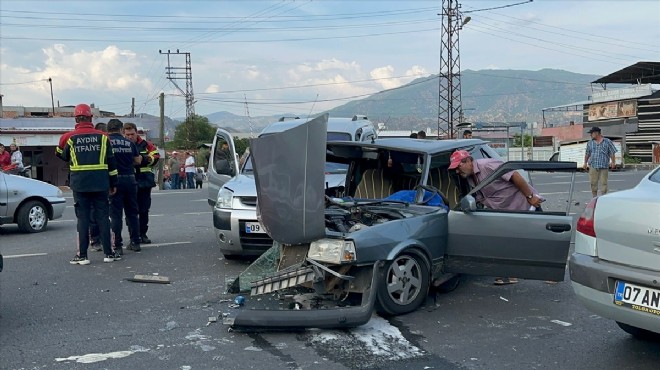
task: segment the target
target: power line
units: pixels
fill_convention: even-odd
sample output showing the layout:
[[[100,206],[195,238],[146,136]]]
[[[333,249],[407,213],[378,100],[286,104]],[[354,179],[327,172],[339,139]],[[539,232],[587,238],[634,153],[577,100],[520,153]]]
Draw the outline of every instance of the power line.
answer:
[[[524,19],[500,13],[494,12],[492,13],[500,16],[509,18],[528,23],[534,23],[545,27],[557,29],[567,31],[574,33],[583,35],[587,35],[601,38],[609,40],[614,40],[623,42],[627,44],[635,44],[642,45],[646,46],[648,44],[633,41],[620,39],[609,36],[598,35],[582,31],[582,30],[579,31],[567,28],[556,26],[550,25],[540,22],[536,21],[532,21],[528,19]]]
[[[0,85],[6,85],[4,86],[15,85],[32,84],[32,83],[48,81],[48,79],[38,79],[40,80],[35,80],[22,82],[6,83],[0,83]]]
[[[319,40],[344,39],[368,37],[374,37],[401,34],[421,33],[422,32],[438,31],[440,27],[420,29],[405,31],[387,32],[353,35],[339,36],[317,37],[308,37],[281,39],[238,40],[218,40],[196,41],[195,43],[219,44],[228,43],[259,43],[282,42],[293,42]],[[99,42],[111,42],[134,43],[176,43],[182,41],[157,39],[151,40],[121,39],[96,39],[74,38],[51,38],[31,37],[1,36],[0,40],[28,40],[51,41]]]
[[[424,12],[435,11],[436,7],[428,7],[424,8],[415,8],[399,10],[354,13],[320,14],[290,15],[281,15],[276,18],[286,18],[281,22],[288,22],[296,18],[304,18],[305,21],[312,19],[333,17],[340,16],[346,16],[351,18],[368,16],[370,17],[420,13]],[[105,18],[112,17],[129,17],[134,18],[138,17],[145,18],[172,18],[179,19],[183,17],[179,15],[174,15],[116,14],[90,13],[64,12],[49,12],[22,10],[6,10],[2,9],[0,13],[36,14],[53,15],[64,15],[68,17],[58,19],[71,21],[71,16],[100,16]],[[195,19],[213,19],[216,24],[218,19],[244,19],[246,16],[185,16],[186,18]],[[54,18],[38,18],[41,19],[56,19]],[[335,20],[334,17],[329,20]],[[136,20],[142,22],[145,20]]]
[[[567,48],[576,50],[581,51],[591,51],[595,53],[599,54],[603,56],[608,56],[612,58],[617,59],[628,61],[630,58],[622,58],[611,55],[616,54],[609,51],[605,51],[586,47],[576,46],[568,44],[551,41],[507,30],[484,22],[474,21],[478,24],[480,24],[484,27],[491,30],[534,40],[555,45],[562,46]],[[621,55],[631,57],[637,59],[643,59],[642,57],[624,54],[618,54]]]
[[[609,37],[597,36],[607,40],[595,40],[592,38],[582,36],[582,33],[574,32],[574,34],[570,34],[546,30],[537,27],[533,27],[527,24],[523,24],[511,22],[502,21],[502,20],[482,15],[480,15],[479,18],[483,18],[491,20],[496,22],[500,22],[518,27],[523,27],[547,33],[585,40],[610,45],[645,51],[658,52],[658,50],[652,50],[631,46],[629,41],[621,41],[625,43],[624,45],[607,41],[613,39]],[[528,21],[524,22],[527,23],[539,24],[543,26],[550,27],[542,24],[538,22]],[[509,17],[517,20],[524,21],[520,18]],[[554,28],[558,28],[560,27],[552,27]]]
[[[500,6],[488,8],[476,9],[467,11],[463,11],[464,14],[476,12],[487,11],[512,7],[529,3],[533,2],[533,0],[527,0],[522,2],[511,4]]]

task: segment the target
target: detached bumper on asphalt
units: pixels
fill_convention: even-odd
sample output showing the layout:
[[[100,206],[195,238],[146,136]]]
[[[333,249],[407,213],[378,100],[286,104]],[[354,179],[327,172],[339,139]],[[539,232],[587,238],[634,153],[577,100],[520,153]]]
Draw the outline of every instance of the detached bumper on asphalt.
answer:
[[[660,316],[619,306],[614,303],[614,293],[616,281],[620,280],[655,288],[660,288],[660,280],[656,272],[602,260],[596,257],[574,253],[570,257],[569,267],[571,283],[579,301],[592,311],[603,317],[627,324],[636,327],[660,333]]]
[[[331,328],[347,328],[356,327],[367,323],[370,319],[374,310],[380,274],[380,262],[376,262],[373,267],[370,285],[362,296],[362,303],[358,306],[318,309],[250,309],[250,298],[246,301],[245,305],[237,311],[235,315],[225,318],[223,322],[236,330],[257,329],[278,329]]]

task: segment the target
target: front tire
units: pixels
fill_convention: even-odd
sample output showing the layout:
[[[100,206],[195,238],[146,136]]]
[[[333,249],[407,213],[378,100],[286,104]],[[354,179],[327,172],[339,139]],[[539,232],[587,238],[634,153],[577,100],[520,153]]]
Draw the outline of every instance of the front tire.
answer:
[[[660,341],[660,333],[656,333],[651,331],[639,328],[623,323],[616,321],[617,325],[624,331],[638,339],[652,341]]]
[[[48,222],[48,213],[46,208],[42,202],[38,201],[29,201],[21,206],[17,213],[17,223],[20,231],[30,233],[37,233],[45,230]]]
[[[405,251],[388,264],[385,270],[385,274],[378,287],[377,304],[377,312],[382,315],[391,316],[405,314],[414,311],[423,303],[427,296],[430,284],[429,265],[426,258],[418,252],[412,251]]]

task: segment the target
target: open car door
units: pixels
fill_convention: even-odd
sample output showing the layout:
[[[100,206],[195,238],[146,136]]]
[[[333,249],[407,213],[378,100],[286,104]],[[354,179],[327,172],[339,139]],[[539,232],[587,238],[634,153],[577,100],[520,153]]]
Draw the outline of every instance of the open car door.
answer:
[[[504,277],[514,277],[541,280],[563,281],[573,229],[573,218],[569,214],[576,169],[575,162],[507,162],[470,192],[456,209],[448,212],[449,233],[444,265],[445,272]],[[507,172],[520,169],[530,171],[567,172],[572,173],[571,185],[568,194],[568,205],[565,211],[558,212],[510,211],[501,211],[477,208],[475,199],[472,195]]]
[[[209,182],[209,193],[208,202],[211,206],[215,205],[220,188],[233,177],[237,175],[239,171],[235,145],[232,137],[230,133],[222,129],[217,129],[214,139],[209,160],[207,173]]]

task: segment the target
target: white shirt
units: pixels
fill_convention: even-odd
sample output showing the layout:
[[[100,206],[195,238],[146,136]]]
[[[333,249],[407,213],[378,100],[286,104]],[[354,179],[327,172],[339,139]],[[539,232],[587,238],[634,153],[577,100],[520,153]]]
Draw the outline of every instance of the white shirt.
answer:
[[[190,156],[186,159],[185,164],[185,172],[188,173],[192,173],[196,172],[196,169],[194,165],[195,163],[194,157],[192,156]]]

